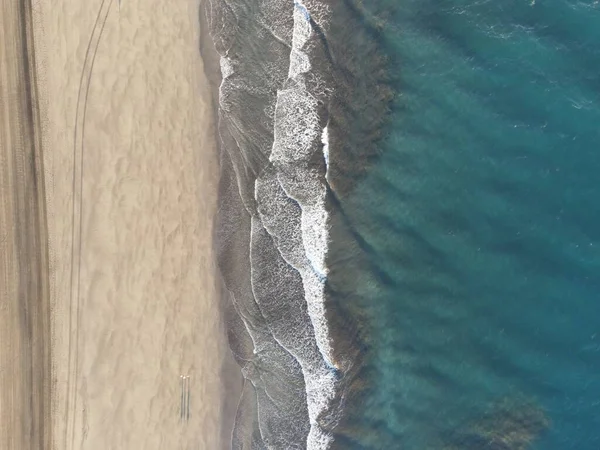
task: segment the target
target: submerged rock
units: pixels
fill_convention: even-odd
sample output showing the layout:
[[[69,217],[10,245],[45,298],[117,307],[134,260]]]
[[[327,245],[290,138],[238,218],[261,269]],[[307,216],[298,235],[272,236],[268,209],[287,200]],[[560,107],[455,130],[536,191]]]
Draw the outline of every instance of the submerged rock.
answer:
[[[480,418],[466,424],[465,428],[456,431],[446,442],[442,448],[446,450],[526,450],[534,440],[538,438],[542,432],[550,426],[550,422],[541,407],[535,403],[521,398],[507,398],[489,408],[489,412]]]

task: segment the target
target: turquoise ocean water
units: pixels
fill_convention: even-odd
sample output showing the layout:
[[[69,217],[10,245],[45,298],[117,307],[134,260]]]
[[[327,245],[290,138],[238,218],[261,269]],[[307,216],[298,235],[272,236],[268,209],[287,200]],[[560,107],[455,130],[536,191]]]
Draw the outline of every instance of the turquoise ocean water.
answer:
[[[354,305],[345,305],[371,322],[363,375],[368,381],[364,395],[346,404],[349,415],[335,442],[338,449],[532,448],[550,450],[600,450],[600,5],[593,1],[525,0],[490,1],[372,0],[361,5],[371,23],[377,23],[379,44],[392,63],[397,94],[381,154],[366,176],[341,205],[359,241],[366,264]],[[520,437],[501,439],[496,435],[512,431]]]

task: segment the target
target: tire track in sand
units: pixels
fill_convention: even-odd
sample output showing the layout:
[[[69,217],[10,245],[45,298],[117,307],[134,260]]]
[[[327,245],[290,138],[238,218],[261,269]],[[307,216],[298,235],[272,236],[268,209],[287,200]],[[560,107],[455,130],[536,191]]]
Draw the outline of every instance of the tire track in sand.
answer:
[[[85,124],[89,91],[92,79],[94,63],[111,7],[114,0],[102,0],[87,47],[80,79],[75,117],[75,124],[73,145],[72,210],[72,241],[70,282],[69,315],[68,371],[67,380],[66,407],[66,423],[64,440],[65,446],[69,441],[70,449],[74,448],[77,402],[79,333],[81,288],[82,222],[83,201],[82,201]]]

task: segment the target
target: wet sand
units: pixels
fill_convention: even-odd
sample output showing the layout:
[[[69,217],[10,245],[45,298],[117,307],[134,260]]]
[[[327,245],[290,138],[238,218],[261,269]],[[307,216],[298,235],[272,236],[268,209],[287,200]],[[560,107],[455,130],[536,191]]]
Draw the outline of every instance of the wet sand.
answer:
[[[199,53],[198,4],[191,0],[166,4],[157,0],[97,0],[90,3],[64,0],[35,4],[33,15],[36,62],[30,62],[38,75],[39,97],[10,98],[2,91],[1,241],[2,311],[0,327],[0,448],[110,449],[227,449],[228,431],[241,381],[231,360],[222,324],[218,300],[219,288],[212,247],[213,223],[217,199],[218,167],[211,94]],[[2,0],[2,60],[21,61],[20,66],[1,65],[2,88],[17,86],[27,68],[20,43],[7,40],[7,36],[28,36],[12,29],[21,23],[18,0]],[[180,375],[190,376],[189,420],[180,419]],[[29,104],[37,104],[37,115],[31,119]],[[22,86],[9,92],[30,92]]]
[[[51,440],[50,413],[50,293],[44,183],[42,165],[41,124],[38,105],[38,88],[35,72],[35,54],[33,42],[32,11],[29,3],[10,0],[1,0],[0,5],[0,449],[28,449],[49,448]]]

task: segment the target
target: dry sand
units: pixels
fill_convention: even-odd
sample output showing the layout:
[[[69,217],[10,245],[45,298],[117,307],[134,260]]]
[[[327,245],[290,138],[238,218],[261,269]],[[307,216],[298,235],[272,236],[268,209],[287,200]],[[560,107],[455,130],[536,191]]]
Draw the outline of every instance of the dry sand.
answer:
[[[2,96],[2,143],[1,264],[2,310],[0,328],[0,449],[51,448],[62,449],[226,449],[229,411],[225,410],[224,390],[236,398],[238,377],[230,386],[222,371],[231,363],[218,308],[218,285],[212,247],[213,219],[216,208],[218,168],[211,99],[198,48],[198,6],[196,1],[130,0],[112,0],[55,0],[34,5],[36,62],[39,81],[42,138],[38,147],[25,145],[22,137],[12,136],[5,130],[28,130],[8,121],[6,97]],[[36,299],[36,309],[28,312],[37,330],[32,336],[19,330],[19,295]],[[24,255],[9,223],[18,223],[19,207],[38,219],[20,233],[33,242]],[[34,152],[45,170],[14,172],[5,158],[27,158],[27,148]],[[42,281],[30,286],[35,294],[19,291],[18,257],[34,261],[28,275]],[[180,374],[190,375],[190,421],[180,420]],[[20,183],[31,187],[29,210],[11,197]],[[8,21],[7,10],[17,19],[19,0],[2,0],[2,22]],[[9,29],[2,23],[2,61],[9,50],[17,53],[17,44],[5,42]],[[18,70],[2,63],[0,79],[19,78]],[[31,428],[36,429],[36,442],[26,439]],[[20,422],[36,409],[29,425]],[[30,375],[17,379],[26,365]],[[38,176],[38,183],[21,179]],[[48,387],[51,370],[51,407]]]

